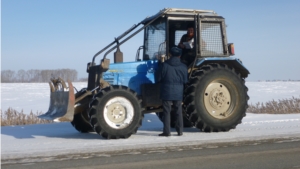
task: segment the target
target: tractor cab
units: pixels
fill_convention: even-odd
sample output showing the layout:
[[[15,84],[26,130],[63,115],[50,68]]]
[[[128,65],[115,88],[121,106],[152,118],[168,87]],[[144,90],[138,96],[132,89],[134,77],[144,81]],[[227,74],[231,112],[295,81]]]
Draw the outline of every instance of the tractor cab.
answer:
[[[188,58],[186,63],[189,67],[197,58],[212,57],[227,57],[234,54],[229,49],[233,47],[228,47],[225,29],[225,22],[223,17],[217,15],[214,11],[203,10],[176,9],[173,8],[169,9],[165,9],[164,12],[160,12],[153,16],[145,19],[141,23],[147,25],[144,30],[144,46],[143,44],[144,51],[143,58],[135,57],[139,60],[167,60],[170,56],[169,52],[171,48],[178,45],[183,35],[187,34],[187,29],[191,27],[194,31],[194,35],[190,42],[183,42],[184,47],[183,50],[182,59]]]

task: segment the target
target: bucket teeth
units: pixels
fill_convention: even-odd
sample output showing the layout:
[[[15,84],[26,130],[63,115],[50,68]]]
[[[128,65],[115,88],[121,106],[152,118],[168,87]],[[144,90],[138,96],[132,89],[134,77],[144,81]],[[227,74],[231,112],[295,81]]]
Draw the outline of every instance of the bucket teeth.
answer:
[[[52,82],[49,82],[50,90],[51,92],[55,92],[55,89]]]
[[[51,91],[53,92],[60,91],[66,91],[68,88],[66,85],[65,81],[59,77],[57,79],[53,78],[51,78],[49,83],[50,85]],[[68,82],[69,84],[69,81]],[[53,91],[52,90],[53,88]]]
[[[50,83],[49,81],[50,91],[50,103],[49,110],[44,114],[39,116],[39,118],[48,119],[46,120],[63,121],[73,121],[74,111],[75,100],[74,89],[72,84],[70,80],[68,80],[68,88],[66,85],[65,81],[63,80],[60,77],[56,79],[52,78]]]

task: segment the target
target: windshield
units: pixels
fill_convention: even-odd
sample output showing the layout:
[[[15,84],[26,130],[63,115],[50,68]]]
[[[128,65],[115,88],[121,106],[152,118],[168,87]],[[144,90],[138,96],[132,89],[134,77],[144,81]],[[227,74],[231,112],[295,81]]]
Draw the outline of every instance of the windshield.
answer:
[[[165,51],[166,32],[166,22],[164,18],[162,18],[157,20],[145,28],[145,40],[144,44],[145,48],[144,49],[145,54],[145,58],[153,59],[157,59],[158,54],[165,54],[166,49]]]

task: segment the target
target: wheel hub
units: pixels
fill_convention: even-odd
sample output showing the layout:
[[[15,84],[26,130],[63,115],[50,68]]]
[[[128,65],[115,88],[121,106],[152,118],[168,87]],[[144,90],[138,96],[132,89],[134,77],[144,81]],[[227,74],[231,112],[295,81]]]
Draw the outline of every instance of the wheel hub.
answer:
[[[207,87],[205,91],[204,98],[204,103],[207,110],[210,114],[211,115],[216,118],[221,119],[228,117],[230,115],[227,113],[231,103],[231,98],[230,93],[226,86],[221,83],[217,82],[213,82],[215,83],[210,83]]]
[[[103,111],[104,115],[104,118],[107,124],[111,127],[116,129],[120,129],[125,128],[129,125],[130,125],[133,120],[134,114],[134,110],[133,106],[129,100],[123,97],[114,97],[107,101],[107,103],[106,103]]]
[[[125,120],[126,116],[125,118],[126,112],[125,114],[125,109],[121,104],[117,103],[114,103],[112,104],[107,107],[108,111],[108,114],[107,114],[110,121],[112,121],[114,123],[119,123]]]
[[[214,89],[210,94],[209,99],[210,99],[210,103],[213,108],[218,109],[222,108],[226,103],[227,98],[226,97],[222,91],[218,89]]]

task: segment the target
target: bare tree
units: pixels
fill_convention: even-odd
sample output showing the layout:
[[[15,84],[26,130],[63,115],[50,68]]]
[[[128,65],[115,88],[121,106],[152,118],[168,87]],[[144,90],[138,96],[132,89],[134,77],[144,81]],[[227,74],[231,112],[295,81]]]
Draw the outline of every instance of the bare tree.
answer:
[[[22,83],[27,82],[28,82],[27,72],[24,70],[22,69],[18,71],[17,76],[18,81]]]
[[[4,83],[14,82],[15,79],[14,75],[15,77],[15,72],[11,70],[2,70],[1,73],[1,82]]]
[[[18,71],[17,74],[13,71],[9,70],[2,70],[1,73],[1,82],[6,83],[10,83],[19,82],[23,83],[28,82],[47,82],[53,77],[58,78],[56,77],[61,77],[61,78],[66,80],[77,81],[77,76],[78,74],[76,70],[72,69],[66,69],[46,70],[39,70],[33,69],[26,71],[22,69]]]
[[[28,80],[29,78],[28,82],[41,82],[40,74],[40,70],[35,69],[31,69],[27,71],[28,75]]]

